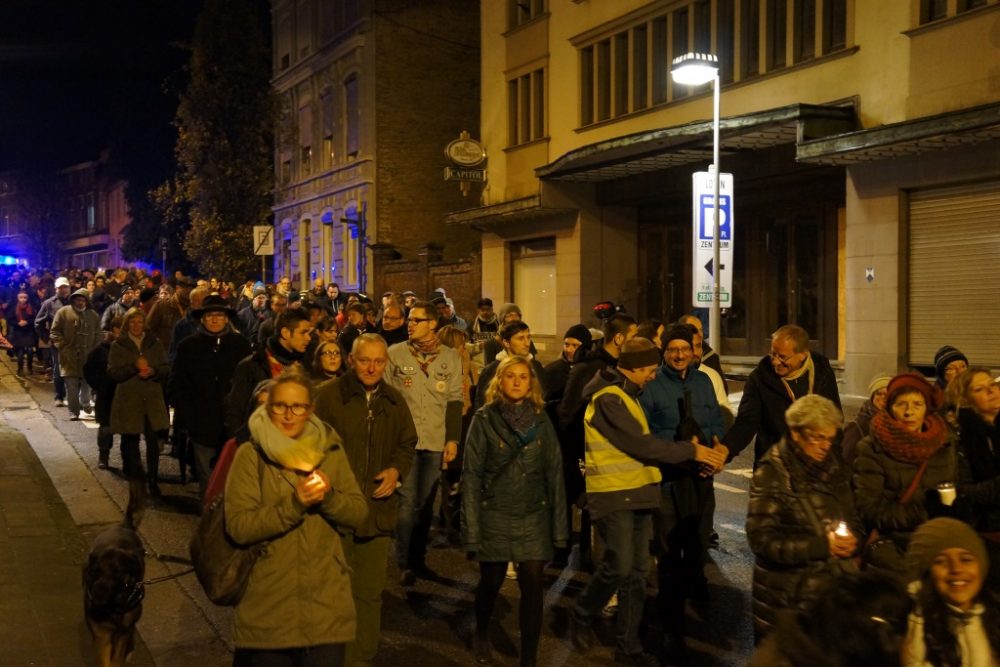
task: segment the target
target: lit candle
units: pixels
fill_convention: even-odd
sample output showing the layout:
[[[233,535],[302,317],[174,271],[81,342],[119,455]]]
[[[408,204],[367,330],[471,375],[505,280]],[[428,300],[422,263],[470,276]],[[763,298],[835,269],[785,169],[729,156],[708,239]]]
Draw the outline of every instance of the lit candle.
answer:
[[[951,506],[956,498],[956,490],[953,483],[942,483],[937,485],[937,489],[939,493],[942,503],[947,506]]]
[[[836,526],[835,533],[837,536],[844,537],[848,537],[850,534],[848,526],[845,521],[839,521]]]

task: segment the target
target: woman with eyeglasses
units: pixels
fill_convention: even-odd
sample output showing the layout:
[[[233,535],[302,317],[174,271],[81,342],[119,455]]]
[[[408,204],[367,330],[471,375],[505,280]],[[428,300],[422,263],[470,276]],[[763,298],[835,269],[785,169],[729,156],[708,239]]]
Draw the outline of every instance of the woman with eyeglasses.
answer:
[[[250,441],[239,446],[226,482],[224,501],[227,532],[236,543],[245,546],[266,543],[266,552],[254,564],[244,596],[235,608],[233,641],[236,647],[233,663],[235,667],[321,665],[343,665],[345,645],[355,638],[356,619],[348,570],[338,530],[359,528],[367,517],[367,504],[353,474],[337,434],[314,415],[313,383],[302,374],[289,373],[279,376],[271,386],[266,403],[255,410],[249,420]]]
[[[344,374],[346,361],[344,354],[336,340],[320,342],[315,351],[312,364],[312,376],[316,382],[321,382],[339,377]]]
[[[902,656],[903,667],[993,667],[1000,664],[1000,601],[994,593],[986,591],[983,585],[989,569],[989,559],[981,539],[969,525],[955,519],[942,517],[930,520],[919,527],[912,536],[906,556],[911,580],[910,590],[915,600],[915,607],[909,618],[909,628]]]
[[[938,412],[942,402],[941,391],[915,372],[894,376],[887,386],[887,409],[872,417],[869,436],[859,441],[853,467],[853,483],[858,511],[868,533],[863,555],[867,567],[905,579],[907,570],[904,555],[913,531],[941,509],[937,489],[940,484],[954,484],[956,471],[956,454],[949,430]]]
[[[854,558],[862,532],[851,491],[849,473],[830,452],[843,422],[842,414],[833,401],[811,393],[795,401],[784,414],[789,434],[771,448],[759,462],[752,480],[746,527],[749,544],[755,556],[752,608],[756,637],[758,641],[771,631],[784,610],[806,610],[837,576],[858,571]]]

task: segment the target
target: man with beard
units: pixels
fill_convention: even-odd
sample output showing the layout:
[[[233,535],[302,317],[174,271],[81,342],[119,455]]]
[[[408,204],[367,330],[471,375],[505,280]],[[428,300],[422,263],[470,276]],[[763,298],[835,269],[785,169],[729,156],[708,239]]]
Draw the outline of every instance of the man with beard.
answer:
[[[70,300],[70,305],[60,308],[53,319],[50,337],[53,345],[59,352],[59,371],[65,383],[69,409],[73,420],[79,420],[81,411],[92,413],[92,393],[83,375],[83,370],[87,357],[92,349],[98,346],[101,341],[100,318],[90,305],[88,289],[82,288],[74,293]]]
[[[358,619],[356,641],[347,645],[345,666],[372,665],[377,652],[380,627],[380,613],[392,532],[398,519],[398,483],[407,476],[413,462],[417,433],[406,401],[399,391],[382,380],[389,359],[386,342],[376,334],[366,333],[358,336],[348,359],[351,370],[342,377],[322,385],[316,395],[316,415],[335,429],[341,438],[353,472],[368,502],[368,518],[363,526],[345,535],[342,543],[351,575],[352,592]]]
[[[242,441],[248,438],[247,419],[251,411],[250,401],[255,387],[262,381],[275,378],[288,370],[294,369],[304,373],[302,366],[302,357],[311,340],[311,327],[306,314],[300,310],[289,310],[279,316],[275,328],[275,334],[265,341],[256,351],[239,362],[233,374],[232,387],[225,400],[225,421],[227,432],[231,435],[235,435]]]
[[[205,493],[214,460],[230,435],[222,421],[217,417],[225,412],[225,400],[237,365],[252,352],[249,342],[232,328],[231,319],[235,314],[220,296],[210,295],[199,309],[191,311],[191,315],[199,324],[199,330],[180,343],[167,385],[167,395],[175,409],[174,426],[184,430],[193,446],[196,473],[201,495]]]
[[[55,279],[55,294],[43,302],[35,318],[36,331],[41,345],[49,344],[51,326],[58,310],[69,305],[70,285],[69,280],[65,277],[61,276]],[[65,383],[59,371],[59,350],[53,345],[48,345],[56,406],[61,407],[65,406],[66,390]]]

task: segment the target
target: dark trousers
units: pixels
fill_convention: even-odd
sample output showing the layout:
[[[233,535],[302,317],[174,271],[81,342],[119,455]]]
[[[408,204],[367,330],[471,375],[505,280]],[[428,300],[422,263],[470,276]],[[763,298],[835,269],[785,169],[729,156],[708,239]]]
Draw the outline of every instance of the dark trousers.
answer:
[[[325,644],[303,648],[279,649],[258,649],[236,648],[234,655],[233,667],[343,667],[345,644]]]
[[[144,475],[140,454],[139,446],[140,434],[121,434],[121,447],[123,462],[123,470],[126,476],[131,479],[142,479]],[[151,481],[156,481],[158,476],[159,447],[160,437],[151,427],[146,419],[144,436],[146,444],[147,469],[144,476]]]
[[[685,601],[696,587],[705,586],[704,563],[704,546],[702,536],[702,519],[706,505],[707,493],[711,494],[711,480],[694,480],[685,478],[665,484],[662,488],[661,505],[653,514],[654,542],[658,563],[658,585],[657,609],[666,634],[680,636],[684,635]]]
[[[59,366],[59,351],[55,346],[51,346],[49,350],[52,366],[52,372],[54,391],[54,396],[55,400],[65,400],[67,394],[65,382],[61,374]]]

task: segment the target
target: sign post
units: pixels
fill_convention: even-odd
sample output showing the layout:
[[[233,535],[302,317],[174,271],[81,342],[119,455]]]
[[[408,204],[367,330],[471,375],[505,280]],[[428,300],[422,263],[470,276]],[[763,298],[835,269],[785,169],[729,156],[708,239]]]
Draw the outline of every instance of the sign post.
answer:
[[[715,187],[715,175],[711,172],[695,172],[693,176],[693,225],[692,304],[698,308],[712,307],[715,278],[718,269],[720,281],[719,306],[724,309],[732,306],[732,285],[734,253],[733,176],[727,173],[720,173],[718,237],[719,241],[718,255],[714,246],[715,232],[714,209]]]
[[[266,256],[273,256],[274,252],[274,246],[273,227],[269,225],[253,226],[253,242],[255,255],[261,255],[262,267],[262,274],[261,281],[266,284]]]

